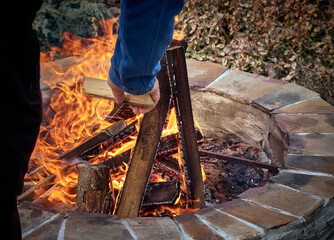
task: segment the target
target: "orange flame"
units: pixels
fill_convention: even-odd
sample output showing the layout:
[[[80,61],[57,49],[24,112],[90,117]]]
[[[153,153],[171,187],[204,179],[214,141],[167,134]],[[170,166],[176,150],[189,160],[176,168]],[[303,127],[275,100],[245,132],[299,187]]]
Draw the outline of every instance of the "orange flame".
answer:
[[[111,124],[103,119],[113,110],[114,103],[106,99],[91,98],[82,92],[82,82],[83,76],[88,76],[106,79],[108,76],[108,70],[110,66],[110,60],[114,51],[117,35],[112,32],[113,26],[117,19],[107,19],[101,22],[105,32],[104,36],[90,39],[85,39],[75,36],[70,33],[63,33],[63,49],[55,47],[49,52],[45,54],[41,53],[41,61],[52,60],[56,52],[61,55],[72,55],[72,63],[67,66],[60,65],[55,62],[44,63],[42,69],[42,79],[51,89],[55,89],[56,93],[52,97],[49,112],[55,112],[53,117],[47,120],[49,125],[40,129],[40,136],[36,144],[31,160],[35,165],[44,167],[45,173],[35,175],[34,182],[40,181],[52,173],[56,176],[54,181],[58,184],[51,194],[48,199],[51,202],[62,202],[68,204],[75,204],[75,195],[72,190],[76,188],[78,176],[77,171],[72,171],[69,173],[65,171],[66,165],[58,159],[61,154],[70,150]],[[96,158],[93,163],[98,163],[102,159],[106,159],[117,155],[134,147],[136,137],[130,137],[131,141],[127,141],[108,151],[100,158]],[[124,164],[125,165],[112,173],[112,188],[120,193],[124,183],[128,165]],[[173,207],[160,206],[161,209],[170,211],[178,215],[186,211],[193,211],[193,209],[188,209],[184,200],[181,199],[181,192],[175,204]],[[163,132],[162,137],[178,132],[175,110],[172,110],[169,115],[168,123]],[[136,116],[138,123],[136,126],[138,131],[142,115]],[[174,34],[175,38],[184,38],[184,34]],[[163,179],[155,176],[154,181],[166,181]],[[179,159],[181,172],[184,164]],[[185,179],[183,179],[183,185],[182,190],[185,191]],[[202,167],[203,179],[205,175]],[[178,158],[181,159],[179,150]]]

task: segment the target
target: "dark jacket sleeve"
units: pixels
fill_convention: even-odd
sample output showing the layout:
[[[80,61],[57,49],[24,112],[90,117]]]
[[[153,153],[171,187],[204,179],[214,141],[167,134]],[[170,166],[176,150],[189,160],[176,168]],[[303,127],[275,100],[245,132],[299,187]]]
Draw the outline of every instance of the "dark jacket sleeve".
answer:
[[[174,16],[183,8],[184,0],[147,0],[143,1],[133,0],[122,0],[121,3],[120,25],[118,31],[118,37],[115,49],[114,54],[111,60],[111,67],[109,71],[109,77],[114,84],[126,92],[136,95],[144,94],[150,91],[153,87],[155,82],[155,78],[160,69],[159,61],[163,55],[164,52],[172,40],[174,28]]]

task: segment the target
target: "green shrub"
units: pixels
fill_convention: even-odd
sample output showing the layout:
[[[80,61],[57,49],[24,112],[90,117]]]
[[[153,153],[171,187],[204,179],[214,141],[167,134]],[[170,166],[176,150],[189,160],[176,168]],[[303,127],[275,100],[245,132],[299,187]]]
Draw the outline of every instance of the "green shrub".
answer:
[[[61,35],[65,32],[70,32],[82,37],[95,37],[102,34],[98,21],[105,18],[111,18],[112,16],[107,7],[101,3],[95,3],[84,0],[44,0],[42,7],[38,12],[32,27],[35,29],[40,42],[42,51],[47,51],[50,46],[55,46],[62,47],[62,39]]]

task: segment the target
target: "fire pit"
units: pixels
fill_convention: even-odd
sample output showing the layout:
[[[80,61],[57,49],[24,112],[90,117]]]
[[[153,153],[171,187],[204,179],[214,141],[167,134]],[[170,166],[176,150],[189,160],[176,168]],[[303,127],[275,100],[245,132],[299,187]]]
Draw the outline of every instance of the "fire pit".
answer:
[[[112,215],[71,211],[64,213],[74,207],[75,195],[73,191],[77,177],[73,166],[62,166],[59,161],[51,166],[46,162],[28,174],[37,176],[46,188],[39,188],[44,194],[39,194],[32,188],[25,192],[25,199],[34,199],[35,193],[41,196],[32,203],[23,202],[19,207],[22,220],[23,236],[27,239],[45,236],[63,239],[108,239],[112,238],[131,239],[139,239],[150,237],[173,239],[191,238],[198,239],[238,239],[312,237],[326,237],[333,233],[334,210],[333,199],[334,170],[332,166],[334,159],[334,153],[331,147],[334,141],[333,107],[321,100],[317,94],[299,86],[235,70],[227,70],[219,65],[188,60],[188,68],[194,116],[199,123],[206,137],[225,139],[231,133],[239,138],[233,142],[242,142],[262,151],[262,164],[274,164],[280,167],[280,173],[263,186],[252,188],[238,195],[238,199],[204,208],[200,210],[193,209],[172,219],[167,217],[120,219]],[[45,86],[43,93],[52,95],[51,108],[46,114],[53,117],[53,121],[44,120],[48,129],[42,129],[41,134],[43,142],[37,144],[36,159],[62,154],[71,150],[74,143],[84,136],[88,138],[100,132],[107,127],[104,121],[107,117],[103,112],[111,112],[112,108],[107,100],[90,98],[81,93],[79,102],[87,105],[73,104],[73,109],[66,110],[67,117],[61,115],[63,106],[56,106],[55,102],[72,97],[71,91],[81,91],[79,78],[90,70],[85,57],[71,58],[57,62],[46,63],[42,67],[42,79],[49,79],[48,83],[51,88]],[[56,133],[52,130],[59,124],[70,127],[71,133],[66,132]],[[60,149],[51,149],[58,144],[49,141],[61,141],[52,135],[62,136],[66,140]],[[113,175],[113,186],[122,185],[123,174]],[[53,72],[61,72],[61,76],[66,85],[52,79]],[[73,66],[79,70],[86,70],[73,78]],[[62,88],[61,92],[56,91],[55,86]],[[90,152],[86,157],[91,157],[96,153]],[[91,74],[96,77],[105,78],[104,74],[97,76]],[[52,206],[51,210],[41,205]],[[127,144],[122,141],[121,148]]]

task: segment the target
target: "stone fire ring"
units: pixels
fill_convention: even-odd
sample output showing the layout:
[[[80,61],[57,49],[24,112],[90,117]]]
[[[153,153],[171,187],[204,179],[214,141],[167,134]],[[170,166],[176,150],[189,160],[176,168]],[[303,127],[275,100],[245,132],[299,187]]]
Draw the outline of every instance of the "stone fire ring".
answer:
[[[214,206],[209,206],[194,213],[187,213],[172,219],[167,217],[149,218],[119,219],[117,216],[78,212],[70,212],[65,215],[35,204],[24,202],[19,207],[24,239],[282,239],[329,239],[334,233],[334,107],[322,100],[317,93],[295,84],[240,71],[227,69],[218,64],[198,62],[193,60],[188,60],[188,73],[191,87],[193,111],[206,136],[223,136],[230,133],[237,135],[245,142],[263,149],[267,157],[279,166],[280,170],[279,174],[271,178],[265,186],[250,189],[239,195],[238,199]]]

